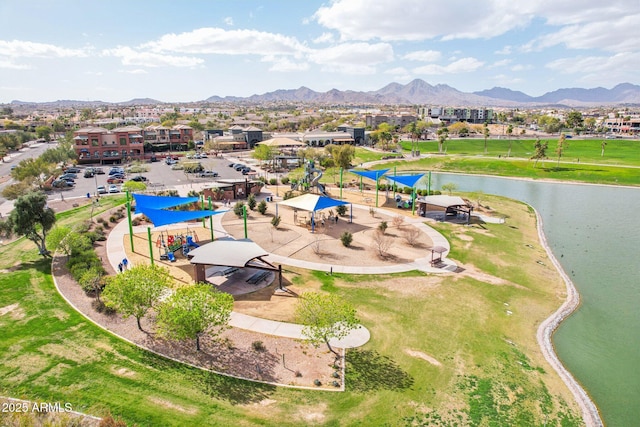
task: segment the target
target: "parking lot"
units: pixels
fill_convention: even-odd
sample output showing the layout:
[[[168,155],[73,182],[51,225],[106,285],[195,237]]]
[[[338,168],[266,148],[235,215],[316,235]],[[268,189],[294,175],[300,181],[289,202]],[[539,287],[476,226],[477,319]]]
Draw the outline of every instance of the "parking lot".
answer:
[[[182,159],[180,163],[200,162],[206,171],[213,171],[218,173],[218,177],[200,177],[198,173],[187,173],[183,170],[175,170],[164,162],[144,163],[149,172],[126,174],[125,182],[139,174],[147,178],[146,183],[149,189],[166,189],[181,185],[214,182],[220,179],[243,178],[248,177],[228,166],[231,163],[240,162],[257,170],[253,160],[221,157],[210,157],[203,159]],[[60,198],[83,197],[88,193],[92,196],[96,195],[98,187],[104,186],[108,193],[110,184],[107,182],[111,165],[103,165],[104,174],[98,174],[85,179],[82,172],[77,174],[78,177],[73,188],[61,190],[57,189],[51,192],[50,196],[56,199]],[[126,168],[126,165],[113,165],[122,166]],[[117,184],[119,189],[122,184]]]

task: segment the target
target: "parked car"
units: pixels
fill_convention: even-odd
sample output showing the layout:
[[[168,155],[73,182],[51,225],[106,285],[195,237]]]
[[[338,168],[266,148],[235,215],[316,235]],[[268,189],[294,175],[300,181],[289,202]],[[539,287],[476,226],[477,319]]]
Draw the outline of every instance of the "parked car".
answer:
[[[199,174],[199,177],[217,177],[219,176],[218,172],[212,171],[208,170],[210,171],[204,171]]]
[[[204,158],[208,158],[207,154],[205,153],[201,153],[199,154],[201,159]]]
[[[231,163],[227,166],[233,168],[236,166],[236,163]]]
[[[244,164],[236,164],[234,167],[234,168],[236,171],[240,171],[247,166],[243,165]]]
[[[124,182],[124,179],[122,178],[111,177],[107,179],[107,183],[110,184],[119,184]]]
[[[119,167],[112,167],[109,172],[109,175],[122,174],[126,173],[125,172],[123,168]]]
[[[69,167],[64,170],[65,173],[76,173],[76,174],[81,172],[81,169],[77,167]]]
[[[149,180],[144,176],[140,175],[139,175],[129,179],[132,181],[141,182],[145,182]]]
[[[251,173],[255,173],[256,171],[253,169],[248,167],[244,167],[246,168],[241,169],[241,171],[243,175],[247,175]]]
[[[97,189],[97,193],[100,194],[106,194],[107,192],[107,190],[105,186],[98,186]]]
[[[117,185],[113,185],[113,184],[109,186],[108,192],[111,193],[119,193],[120,191]]]
[[[95,176],[94,170],[88,169],[84,171],[84,178],[90,178]]]
[[[94,173],[97,174],[105,174],[104,169],[99,167],[94,167],[93,170]]]
[[[63,180],[61,180],[57,179],[59,180],[55,180],[51,183],[51,187],[61,189],[74,187],[72,186],[76,185],[72,182],[70,182]]]
[[[77,179],[77,175],[73,173],[64,173],[57,179],[68,179],[66,178],[73,179]]]
[[[125,180],[123,179],[125,179],[125,175],[123,174],[112,174],[114,175],[109,175],[109,178],[117,178]]]
[[[169,165],[173,165],[178,163],[178,161],[171,158],[167,158],[165,161],[166,164]]]

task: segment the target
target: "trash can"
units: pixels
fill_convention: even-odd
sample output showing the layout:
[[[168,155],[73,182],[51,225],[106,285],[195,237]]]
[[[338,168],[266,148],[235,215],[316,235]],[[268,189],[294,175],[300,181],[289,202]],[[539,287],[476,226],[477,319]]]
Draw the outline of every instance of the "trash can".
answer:
[[[273,201],[273,197],[271,196],[266,196],[266,200],[267,202],[271,202]]]
[[[86,192],[86,197],[90,199],[91,198],[91,194],[88,192],[87,194]]]

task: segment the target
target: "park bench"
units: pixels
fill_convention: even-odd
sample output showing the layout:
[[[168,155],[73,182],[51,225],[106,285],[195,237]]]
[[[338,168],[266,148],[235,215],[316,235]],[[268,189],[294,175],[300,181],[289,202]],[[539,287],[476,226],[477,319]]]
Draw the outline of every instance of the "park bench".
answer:
[[[246,282],[251,284],[256,285],[267,278],[269,274],[269,272],[264,271],[260,271],[255,273],[246,280]]]

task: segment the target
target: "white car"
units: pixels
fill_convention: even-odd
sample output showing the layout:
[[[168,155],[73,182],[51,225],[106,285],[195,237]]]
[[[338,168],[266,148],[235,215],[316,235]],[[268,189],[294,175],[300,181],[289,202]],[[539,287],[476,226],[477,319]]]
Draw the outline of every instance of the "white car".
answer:
[[[108,192],[111,193],[119,193],[120,191],[117,185],[113,184],[109,186]]]
[[[107,192],[107,190],[105,186],[98,186],[97,189],[97,193],[100,194],[106,194]]]

